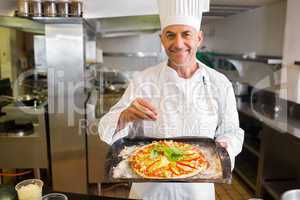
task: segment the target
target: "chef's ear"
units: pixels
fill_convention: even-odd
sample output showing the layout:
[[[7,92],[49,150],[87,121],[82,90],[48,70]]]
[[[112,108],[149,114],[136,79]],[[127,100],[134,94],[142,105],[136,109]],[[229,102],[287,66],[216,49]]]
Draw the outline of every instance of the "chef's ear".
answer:
[[[162,46],[165,47],[165,44],[163,40],[162,31],[159,35]]]
[[[198,45],[199,47],[202,43],[204,39],[204,35],[203,31],[198,31],[197,34]]]

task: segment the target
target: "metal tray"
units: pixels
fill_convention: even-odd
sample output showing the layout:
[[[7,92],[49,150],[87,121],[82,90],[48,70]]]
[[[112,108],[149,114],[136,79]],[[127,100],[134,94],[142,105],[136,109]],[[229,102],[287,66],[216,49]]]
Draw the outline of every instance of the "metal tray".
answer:
[[[216,143],[211,139],[207,138],[183,137],[177,137],[175,138],[133,138],[135,139],[124,138],[120,139],[113,144],[108,152],[107,157],[105,164],[106,174],[106,180],[109,182],[194,182],[227,183],[231,183],[232,176],[231,171],[231,164],[230,160],[229,155],[225,149]],[[210,155],[210,165],[212,162],[211,168],[207,174],[199,174],[188,178],[168,179],[146,179],[139,176],[134,173],[129,166],[121,175],[118,171],[118,176],[114,175],[114,170],[122,164],[127,163],[126,158],[120,156],[121,151],[125,148],[133,147],[138,145],[142,146],[158,140],[171,140],[179,142],[189,143],[194,145],[198,145],[205,153],[209,157]]]

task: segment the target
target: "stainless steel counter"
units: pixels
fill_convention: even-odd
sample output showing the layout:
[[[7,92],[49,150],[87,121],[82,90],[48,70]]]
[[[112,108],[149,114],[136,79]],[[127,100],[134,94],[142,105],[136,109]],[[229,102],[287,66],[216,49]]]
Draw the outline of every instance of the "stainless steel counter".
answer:
[[[46,132],[45,116],[45,112],[43,108],[37,109],[31,108],[29,107],[25,108],[24,106],[23,111],[26,110],[29,112],[30,108],[33,114],[25,116],[28,118],[31,117],[37,118],[37,120],[33,119],[32,121],[37,121],[33,125],[33,133],[29,135],[23,136],[15,135],[11,134],[7,134],[0,136],[0,169],[11,168],[48,168],[48,158]],[[17,115],[16,109],[13,114]]]
[[[300,138],[300,120],[295,119],[288,116],[287,113],[288,113],[286,109],[284,111],[284,109],[280,111],[273,117],[272,118],[270,113],[263,112],[265,113],[263,115],[261,111],[255,110],[253,107],[252,109],[250,103],[246,102],[238,103],[237,107],[239,111],[249,116],[257,119],[269,126],[283,133],[288,133],[298,138]]]

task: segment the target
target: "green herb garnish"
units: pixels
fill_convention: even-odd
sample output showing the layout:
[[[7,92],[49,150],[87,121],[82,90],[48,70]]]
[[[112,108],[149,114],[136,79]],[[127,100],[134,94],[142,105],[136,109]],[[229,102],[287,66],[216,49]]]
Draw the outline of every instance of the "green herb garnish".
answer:
[[[173,161],[175,162],[181,160],[183,156],[183,152],[179,149],[178,149],[175,147],[169,147],[165,145],[159,144],[155,146],[154,150],[151,152],[151,156],[153,151],[153,154],[154,154],[154,152],[161,153],[167,157],[169,161]]]

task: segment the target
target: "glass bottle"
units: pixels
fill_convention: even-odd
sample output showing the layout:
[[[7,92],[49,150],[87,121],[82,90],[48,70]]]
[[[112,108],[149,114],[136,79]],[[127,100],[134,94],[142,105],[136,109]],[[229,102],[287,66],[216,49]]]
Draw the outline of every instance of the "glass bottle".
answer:
[[[60,17],[68,17],[70,12],[70,1],[68,0],[59,0],[57,3],[57,15]]]
[[[29,9],[30,5],[28,4],[30,4],[29,0],[18,0],[17,5],[18,3],[18,8],[17,15],[21,17],[29,17],[30,13]]]
[[[72,0],[71,3],[71,9],[70,9],[71,11],[70,16],[75,17],[82,17],[83,7],[83,5],[82,0]]]
[[[44,4],[43,2],[44,8],[44,16],[47,17],[56,17],[57,15],[56,0],[44,0]]]
[[[31,0],[30,5],[30,15],[34,17],[42,17],[43,15],[43,11],[42,0]]]

